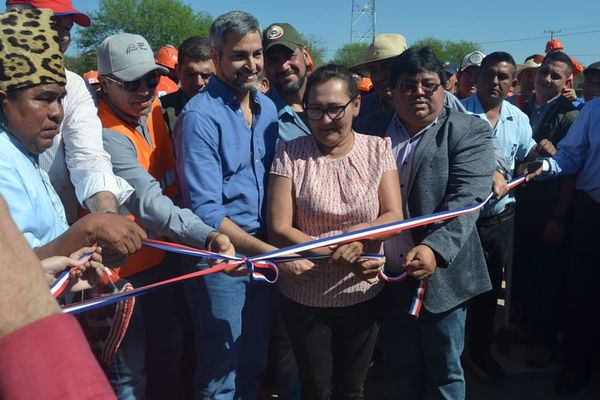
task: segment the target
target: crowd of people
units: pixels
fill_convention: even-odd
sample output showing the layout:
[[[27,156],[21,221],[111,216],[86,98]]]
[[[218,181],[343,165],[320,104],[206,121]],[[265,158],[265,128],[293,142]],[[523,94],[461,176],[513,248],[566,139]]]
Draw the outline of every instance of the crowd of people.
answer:
[[[208,37],[192,36],[176,47],[166,44],[155,53],[145,38],[135,33],[119,33],[104,38],[97,49],[97,68],[82,77],[64,68],[64,54],[70,43],[73,24],[89,27],[91,18],[72,7],[71,1],[6,0],[7,11],[0,15],[0,272],[0,398],[257,399],[270,389],[281,399],[363,399],[368,370],[375,367],[390,399],[465,399],[465,365],[482,377],[501,384],[507,374],[493,354],[498,298],[511,302],[511,320],[531,350],[525,362],[534,368],[547,366],[561,356],[563,366],[554,390],[561,395],[574,394],[587,382],[600,331],[600,293],[595,288],[600,247],[595,244],[594,225],[600,222],[600,99],[600,61],[584,68],[553,39],[543,55],[534,54],[519,65],[507,51],[467,53],[458,67],[440,62],[430,47],[409,47],[403,34],[377,34],[360,64],[351,67],[329,64],[315,68],[308,46],[290,22],[275,22],[262,29],[255,16],[234,10],[214,19]],[[412,218],[472,206],[491,195],[480,211],[394,233],[317,248],[277,263],[280,276],[276,285],[254,279],[246,263],[77,316],[61,315],[59,305],[138,288],[226,262],[178,255],[145,245],[148,237],[231,256],[250,257],[293,245]],[[69,271],[68,289],[55,300],[48,288],[62,271]],[[509,181],[525,174],[527,185],[509,191]],[[573,80],[578,73],[583,75],[582,99]]]

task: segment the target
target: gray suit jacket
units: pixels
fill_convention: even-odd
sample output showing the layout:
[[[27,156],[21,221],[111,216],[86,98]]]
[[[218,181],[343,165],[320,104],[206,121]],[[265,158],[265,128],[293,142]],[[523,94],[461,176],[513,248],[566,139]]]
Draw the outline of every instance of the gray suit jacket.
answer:
[[[483,200],[491,191],[493,174],[495,167],[492,132],[487,122],[475,117],[444,108],[435,125],[425,132],[414,154],[407,190],[405,213],[406,218],[469,206]],[[425,308],[432,313],[440,313],[452,309],[478,294],[490,290],[491,286],[475,224],[478,217],[477,212],[435,224],[417,228],[411,231],[415,244],[425,244],[434,250],[439,266],[429,279],[424,301]],[[354,127],[358,132],[384,136],[394,112],[386,111],[362,121]],[[396,284],[392,290],[401,291],[412,285]]]

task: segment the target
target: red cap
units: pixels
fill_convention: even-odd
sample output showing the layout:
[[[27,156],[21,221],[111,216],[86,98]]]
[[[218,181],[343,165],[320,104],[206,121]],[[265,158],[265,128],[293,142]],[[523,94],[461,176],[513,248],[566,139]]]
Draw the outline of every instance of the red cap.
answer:
[[[85,14],[75,9],[70,0],[7,0],[6,3],[7,10],[11,5],[22,4],[27,4],[39,9],[49,9],[53,11],[55,15],[59,16],[68,15],[72,15],[75,23],[83,27],[88,27],[91,23],[90,18]]]
[[[178,50],[171,45],[167,45],[159,48],[155,56],[155,62],[160,65],[164,66],[171,69],[175,69],[178,62]]]
[[[547,42],[545,52],[548,53],[554,51],[562,50],[565,48],[564,47],[561,42],[557,39],[553,39]]]

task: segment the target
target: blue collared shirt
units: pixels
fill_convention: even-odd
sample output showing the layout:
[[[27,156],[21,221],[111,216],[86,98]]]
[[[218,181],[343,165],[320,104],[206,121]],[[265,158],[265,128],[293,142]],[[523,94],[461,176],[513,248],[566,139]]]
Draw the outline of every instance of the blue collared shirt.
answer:
[[[583,107],[578,116],[572,124],[565,138],[559,142],[557,152],[554,157],[548,160],[550,167],[548,174],[553,176],[577,173],[576,182],[576,188],[585,192],[598,203],[600,203],[600,97],[589,102]]]
[[[0,129],[0,192],[8,204],[10,214],[32,248],[43,246],[62,234],[68,229],[65,212],[61,202],[52,186],[46,173],[39,167],[37,155],[31,154],[17,138]]]
[[[279,136],[280,140],[289,141],[298,137],[311,135],[311,131],[304,121],[302,119],[287,103],[281,96],[277,88],[273,87],[268,91],[267,95],[274,103],[278,113]]]
[[[277,111],[271,100],[257,90],[252,93],[253,120],[251,128],[246,124],[239,100],[231,88],[222,82],[216,76],[211,78],[205,90],[194,96],[183,109],[173,132],[177,162],[177,171],[180,178],[184,204],[210,226],[218,230],[223,220],[226,216],[248,233],[258,233],[264,231],[264,199],[267,176],[274,154],[278,134]]]
[[[532,137],[532,130],[527,116],[515,106],[504,100],[501,108],[499,117],[496,126],[492,128],[498,146],[495,150],[500,153],[495,156],[504,159],[506,168],[509,178],[513,177],[515,167],[517,161],[521,162],[525,159],[530,151],[537,144]],[[485,205],[480,216],[487,217],[499,214],[505,209],[506,205],[515,202],[514,194],[512,191],[503,198],[498,201],[492,201]],[[463,104],[469,113],[489,122],[484,111],[477,94],[475,94],[462,100]]]

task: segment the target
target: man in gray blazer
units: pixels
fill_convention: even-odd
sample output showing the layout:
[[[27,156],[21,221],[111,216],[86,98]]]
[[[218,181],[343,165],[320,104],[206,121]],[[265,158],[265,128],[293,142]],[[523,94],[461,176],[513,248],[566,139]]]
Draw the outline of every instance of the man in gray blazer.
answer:
[[[385,353],[389,357],[387,383],[388,397],[408,399],[437,398],[460,399],[465,397],[465,383],[460,358],[464,345],[465,303],[471,298],[491,288],[480,242],[475,228],[478,212],[442,222],[406,231],[385,242],[386,269],[391,272],[407,271],[411,279],[402,283],[388,284],[382,294],[381,336]],[[410,48],[397,58],[392,68],[391,79],[395,112],[375,115],[355,128],[360,132],[390,137],[399,172],[405,215],[411,217],[473,205],[485,198],[491,190],[495,161],[491,131],[488,124],[477,118],[444,107],[444,84],[446,77],[441,64],[429,48]],[[423,307],[418,318],[412,318],[407,311],[420,280],[427,280]]]

